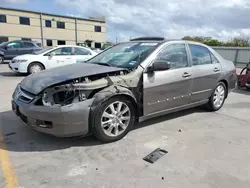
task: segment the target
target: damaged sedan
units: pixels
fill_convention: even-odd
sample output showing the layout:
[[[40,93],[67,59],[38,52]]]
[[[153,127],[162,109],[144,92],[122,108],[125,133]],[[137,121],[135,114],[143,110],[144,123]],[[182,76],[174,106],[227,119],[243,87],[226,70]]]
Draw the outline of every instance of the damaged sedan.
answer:
[[[37,131],[60,137],[82,136],[92,134],[102,142],[111,142],[123,138],[136,123],[154,117],[197,106],[204,105],[211,111],[219,110],[223,105],[228,93],[235,88],[236,80],[236,70],[234,65],[231,61],[227,61],[211,48],[203,44],[180,40],[168,40],[158,37],[135,38],[127,42],[117,44],[85,62],[42,71],[28,76],[18,84],[13,94],[12,109],[25,124]]]

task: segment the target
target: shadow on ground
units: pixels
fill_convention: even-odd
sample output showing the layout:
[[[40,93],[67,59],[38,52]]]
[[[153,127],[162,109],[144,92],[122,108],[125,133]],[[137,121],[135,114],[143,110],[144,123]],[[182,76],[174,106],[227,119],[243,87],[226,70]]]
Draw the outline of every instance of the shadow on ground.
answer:
[[[26,126],[18,119],[12,111],[8,111],[0,113],[0,120],[2,132],[3,137],[9,151],[24,152],[50,151],[55,150],[59,150],[68,148],[73,147],[84,147],[88,146],[101,145],[103,144],[92,136],[85,137],[63,138],[58,138],[38,132],[37,132]],[[161,122],[168,121],[168,120],[188,115],[194,113],[204,112],[204,110],[200,108],[195,108],[187,110],[167,115],[155,118],[136,124],[132,131]]]
[[[10,72],[0,72],[0,76],[9,77],[23,77],[28,75],[26,74],[16,73],[14,72],[8,71]]]
[[[241,94],[250,95],[250,89],[242,88],[238,88],[233,91],[235,93]]]

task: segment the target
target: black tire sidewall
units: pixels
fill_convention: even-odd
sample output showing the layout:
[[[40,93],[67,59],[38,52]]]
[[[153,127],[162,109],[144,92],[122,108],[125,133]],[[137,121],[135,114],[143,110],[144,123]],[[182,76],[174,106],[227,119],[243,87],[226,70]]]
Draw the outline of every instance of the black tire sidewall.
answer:
[[[223,82],[219,82],[216,86],[210,98],[209,103],[209,107],[212,111],[216,111],[220,109],[224,104],[226,98],[227,92],[228,92],[226,87],[224,83]],[[223,86],[225,93],[224,99],[220,107],[216,107],[214,104],[213,98],[214,100],[214,94],[218,86],[221,86],[219,85]]]
[[[99,107],[95,108],[94,112],[92,114],[91,119],[92,117],[93,126],[92,128],[94,136],[99,140],[103,142],[113,142],[119,140],[125,136],[130,130],[133,126],[135,121],[135,109],[133,103],[125,97],[121,97],[113,97],[102,103]],[[101,118],[104,111],[111,103],[115,102],[116,101],[120,101],[125,103],[129,108],[131,113],[131,117],[130,122],[126,130],[121,134],[117,136],[111,137],[105,134],[101,126]]]
[[[4,63],[4,56],[0,56],[2,59],[1,61],[0,59],[0,64]]]

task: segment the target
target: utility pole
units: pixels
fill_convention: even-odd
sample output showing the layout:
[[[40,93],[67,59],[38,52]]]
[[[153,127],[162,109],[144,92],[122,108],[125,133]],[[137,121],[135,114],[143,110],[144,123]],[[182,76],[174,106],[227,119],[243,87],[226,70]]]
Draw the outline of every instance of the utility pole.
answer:
[[[116,45],[118,41],[118,37],[116,37]]]

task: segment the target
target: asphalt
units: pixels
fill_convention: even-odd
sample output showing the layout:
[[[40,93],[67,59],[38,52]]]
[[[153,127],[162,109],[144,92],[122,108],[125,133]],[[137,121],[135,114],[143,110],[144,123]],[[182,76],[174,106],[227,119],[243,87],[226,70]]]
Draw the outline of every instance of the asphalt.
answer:
[[[135,126],[133,130],[123,139],[114,143],[102,144],[93,137],[60,139],[34,131],[22,124],[11,110],[10,102],[12,93],[16,85],[26,75],[18,75],[10,71],[6,64],[0,64],[0,129],[3,139],[0,146],[0,150],[8,152],[8,157],[1,157],[0,182],[0,187],[4,187],[11,176],[16,176],[19,188],[66,188],[70,187],[79,188],[85,187],[90,188],[161,188],[237,188],[250,188],[250,117],[249,113],[250,107],[250,91],[238,90],[231,93],[220,111],[216,112],[208,112],[201,108],[196,108],[152,119]],[[153,164],[146,162],[142,158],[157,148],[165,149],[169,152]],[[9,166],[13,166],[13,171],[8,171]],[[10,160],[10,165],[6,165],[6,160]]]

